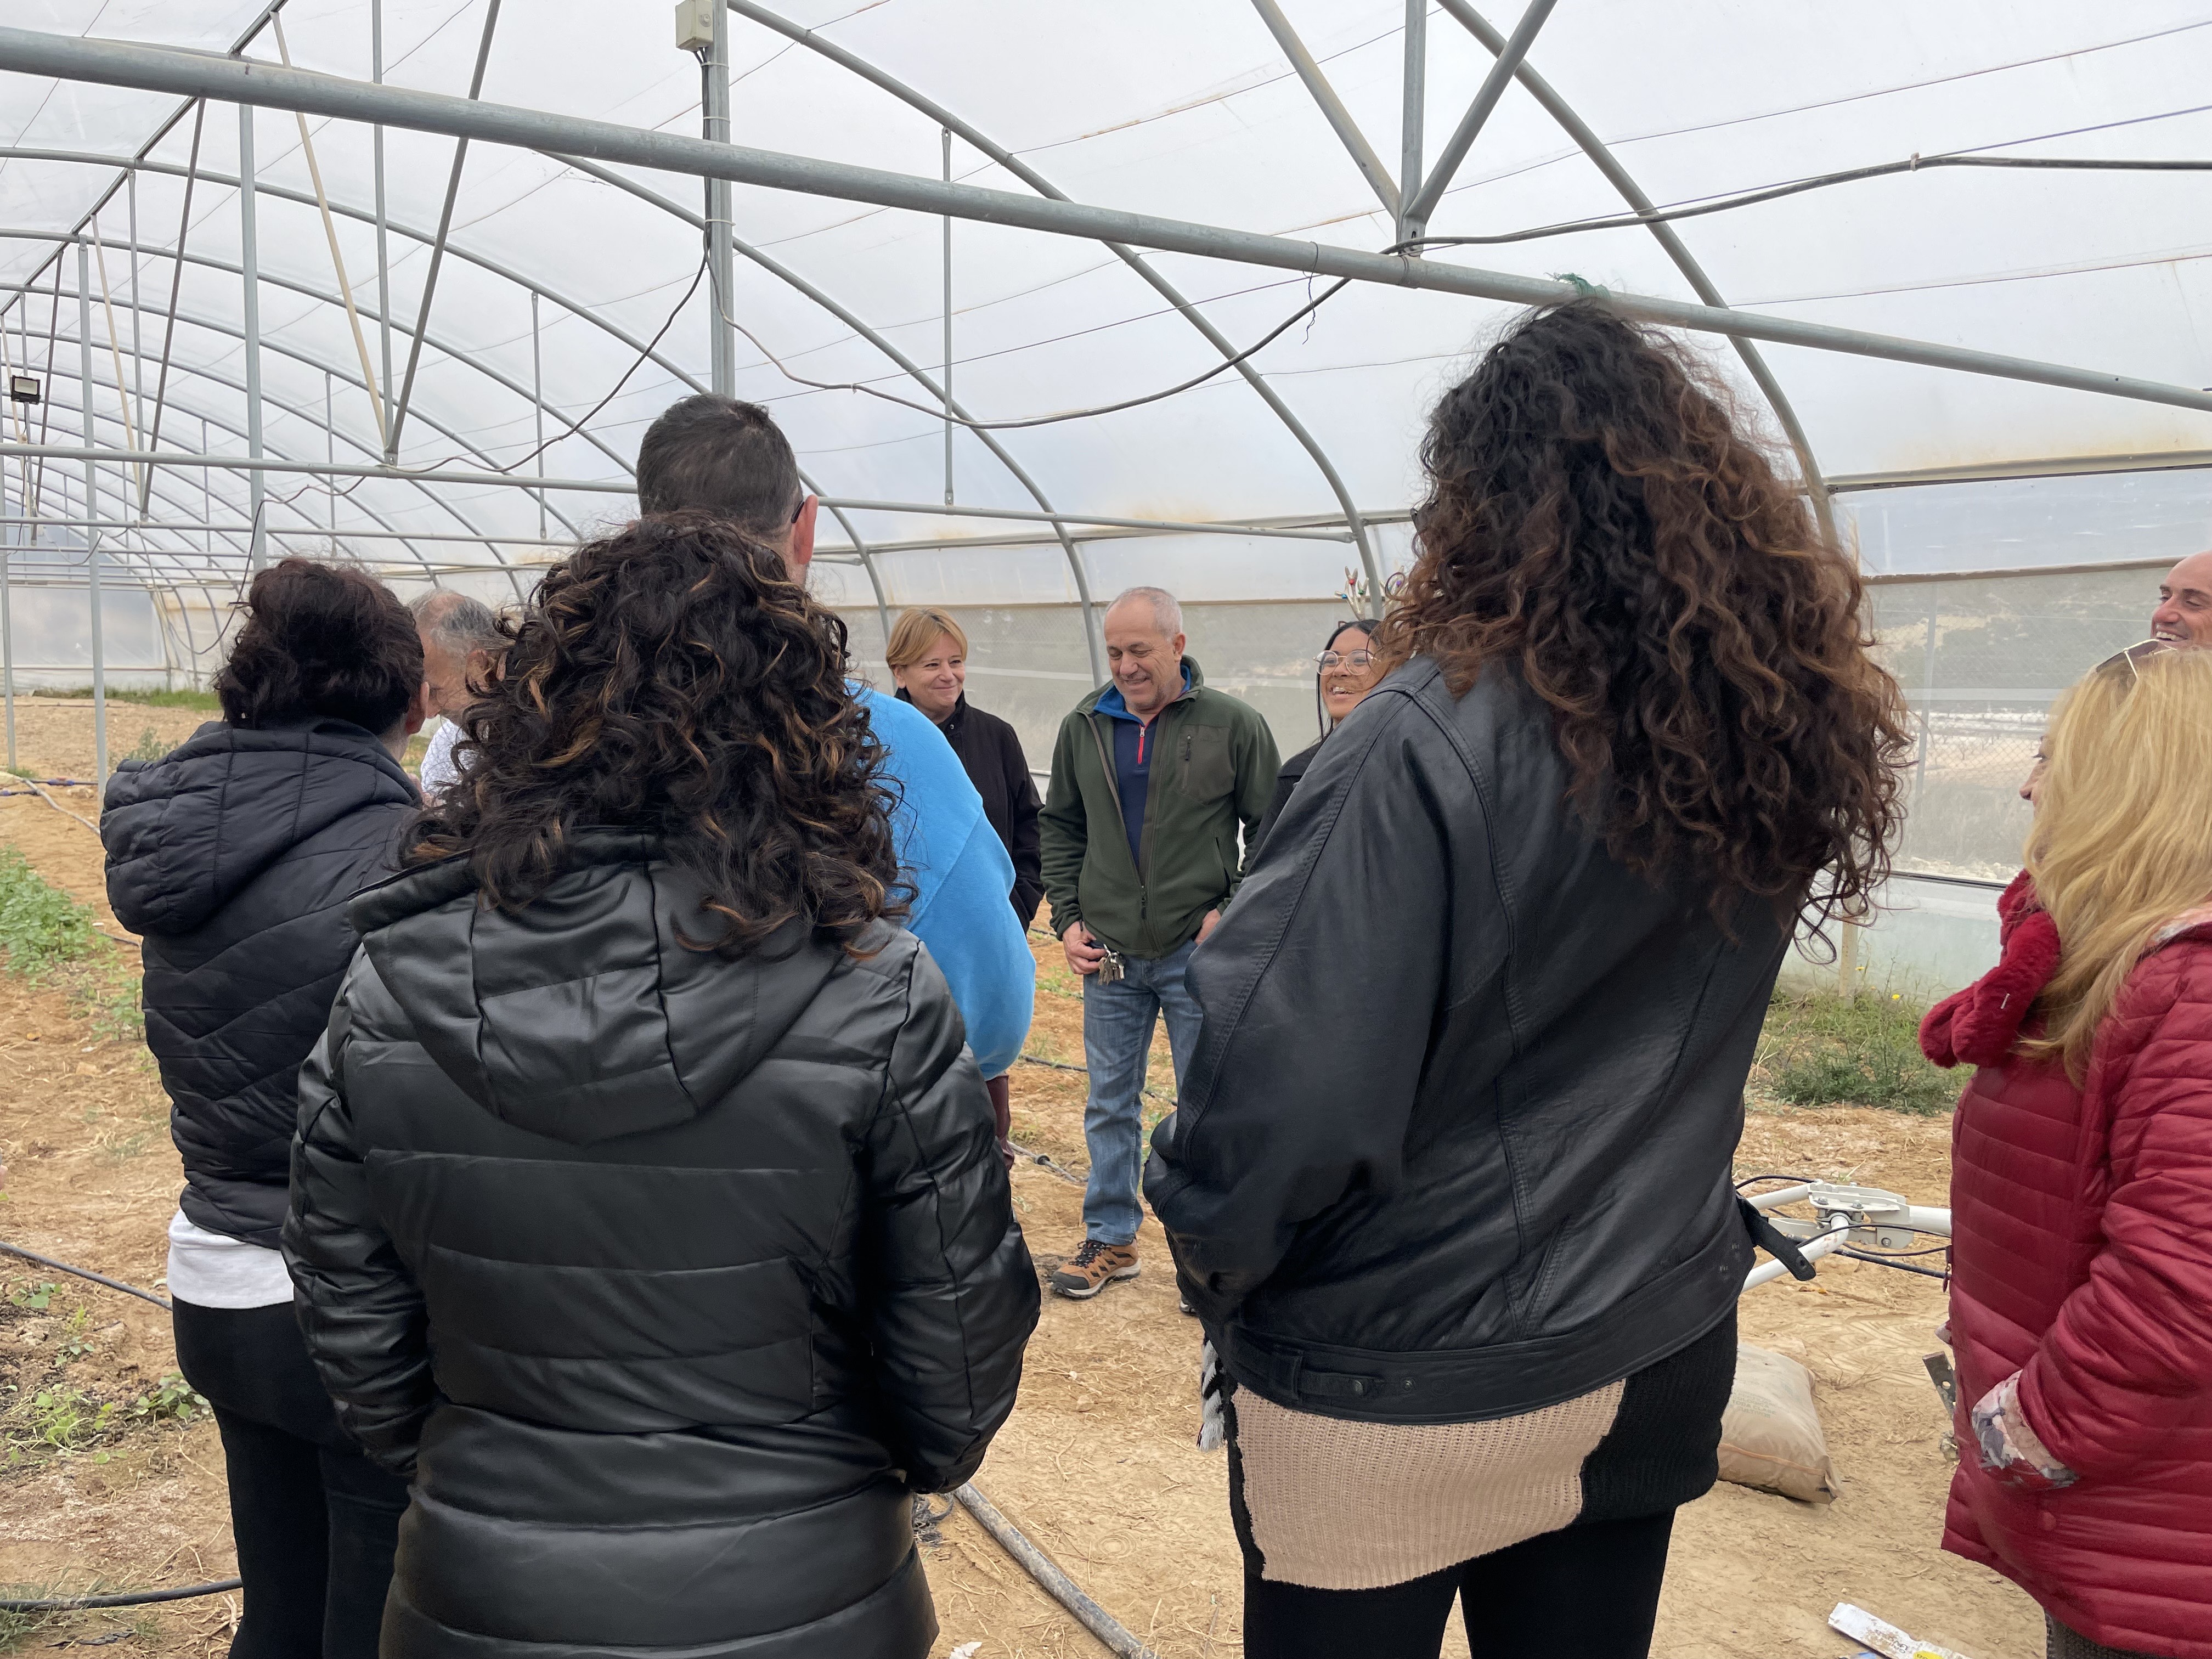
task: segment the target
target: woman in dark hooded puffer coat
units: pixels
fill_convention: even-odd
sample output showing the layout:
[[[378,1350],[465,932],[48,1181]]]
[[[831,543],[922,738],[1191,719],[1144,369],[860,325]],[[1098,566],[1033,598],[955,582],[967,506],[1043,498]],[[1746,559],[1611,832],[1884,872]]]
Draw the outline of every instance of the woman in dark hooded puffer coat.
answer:
[[[287,1245],[311,1352],[349,1429],[413,1487],[384,1629],[384,1654],[416,1659],[921,1657],[936,1625],[910,1529],[910,1496],[966,1480],[1012,1407],[1039,1287],[1013,1214],[985,1090],[943,977],[897,916],[896,871],[878,745],[848,687],[845,628],[789,577],[779,555],[705,514],[669,514],[584,547],[549,573],[468,723],[474,759],[420,829],[405,872],[353,904],[364,941],[304,1079]]]
[[[356,891],[394,871],[403,830],[420,800],[398,758],[423,720],[422,647],[412,617],[394,594],[360,571],[293,557],[258,574],[248,591],[244,620],[215,685],[224,714],[158,762],[125,762],[108,786],[102,820],[110,900],[123,923],[143,936],[146,1040],[158,1062],[188,1183],[169,1230],[168,1272],[178,1359],[185,1376],[211,1401],[223,1443],[244,1605],[231,1659],[368,1659],[375,1653],[404,1486],[364,1458],[342,1432],[304,1352],[280,1243],[301,1065],[323,1030],[339,980],[358,945],[343,908]]]

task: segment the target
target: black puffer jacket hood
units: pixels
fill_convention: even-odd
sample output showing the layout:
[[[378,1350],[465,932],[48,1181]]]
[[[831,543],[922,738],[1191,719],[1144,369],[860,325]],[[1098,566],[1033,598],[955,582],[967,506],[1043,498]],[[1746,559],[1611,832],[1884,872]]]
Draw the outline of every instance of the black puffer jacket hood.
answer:
[[[519,914],[485,907],[463,861],[412,871],[361,896],[351,909],[365,943],[339,994],[326,1040],[303,1071],[287,1249],[310,1352],[348,1430],[382,1463],[415,1479],[384,1630],[386,1650],[423,1659],[539,1659],[588,1653],[780,1659],[827,1654],[921,1659],[936,1628],[909,1528],[909,1494],[965,1480],[1012,1407],[1039,1294],[995,1145],[989,1102],[942,976],[911,934],[879,924],[860,959],[793,933],[738,962],[678,942],[701,922],[697,887],[639,835],[588,830],[570,839],[571,866]]]
[[[186,1168],[185,1215],[207,1230],[274,1249],[284,1210],[289,1138],[296,1117],[296,1072],[324,1027],[339,979],[358,942],[343,908],[356,891],[391,872],[400,834],[420,799],[411,781],[375,737],[347,721],[310,720],[257,730],[211,722],[161,761],[123,763],[108,785],[101,823],[110,902],[122,924],[143,936],[147,1036],[172,1103],[172,1132]]]
[[[476,878],[459,859],[364,894],[354,912],[384,988],[408,1017],[415,1039],[470,1099],[506,1124],[580,1146],[686,1123],[737,1089],[805,1013],[841,960],[835,951],[785,949],[777,963],[740,970],[711,954],[671,945],[660,930],[702,927],[697,915],[650,916],[656,885],[639,883],[634,872],[655,856],[650,838],[610,830],[590,836],[591,863],[562,883],[561,902],[513,915],[486,912],[475,904]],[[588,981],[568,978],[580,960],[596,967]]]

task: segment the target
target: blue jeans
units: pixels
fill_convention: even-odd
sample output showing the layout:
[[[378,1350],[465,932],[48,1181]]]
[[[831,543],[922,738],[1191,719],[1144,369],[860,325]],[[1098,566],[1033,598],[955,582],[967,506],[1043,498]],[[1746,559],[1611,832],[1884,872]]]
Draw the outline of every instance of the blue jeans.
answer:
[[[1090,1082],[1084,1127],[1091,1168],[1083,1208],[1087,1238],[1124,1246],[1134,1241],[1141,1220],[1140,1183],[1145,1158],[1142,1122],[1142,1090],[1157,1016],[1164,1013],[1178,1090],[1200,1033],[1200,1011],[1184,984],[1194,942],[1156,960],[1124,957],[1125,978],[1103,985],[1096,974],[1084,977],[1084,1036]]]

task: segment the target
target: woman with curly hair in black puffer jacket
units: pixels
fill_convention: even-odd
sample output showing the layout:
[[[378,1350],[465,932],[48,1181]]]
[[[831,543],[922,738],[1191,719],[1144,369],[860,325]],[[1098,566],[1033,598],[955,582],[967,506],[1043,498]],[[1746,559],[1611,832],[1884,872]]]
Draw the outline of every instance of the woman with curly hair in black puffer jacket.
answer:
[[[591,1652],[921,1656],[936,1626],[909,1526],[909,1496],[964,1481],[1012,1407],[1039,1294],[994,1140],[991,1108],[946,985],[899,915],[881,750],[848,688],[845,629],[788,576],[780,556],[706,515],[666,514],[581,548],[548,574],[467,722],[477,759],[418,829],[405,872],[355,902],[363,945],[305,1076],[287,1243],[311,1351],[350,1431],[414,1487],[385,1624],[386,1653],[489,1659]]]

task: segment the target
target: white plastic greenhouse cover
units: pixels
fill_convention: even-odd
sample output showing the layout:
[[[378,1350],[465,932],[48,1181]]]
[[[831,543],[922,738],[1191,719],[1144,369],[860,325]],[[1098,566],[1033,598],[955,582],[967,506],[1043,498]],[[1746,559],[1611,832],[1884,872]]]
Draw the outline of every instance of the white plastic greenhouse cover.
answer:
[[[2212,21],[2190,0],[1816,8],[1565,0],[1543,21],[1527,60],[1662,206],[1866,165],[1948,153],[2187,159],[2212,155]],[[948,111],[1075,201],[1373,250],[1395,240],[1389,216],[1250,0],[1102,0],[1045,8],[1006,0],[785,1],[781,15]],[[1907,172],[1682,222],[1678,232],[1727,304],[2198,388],[2209,381],[2205,173],[1960,170]],[[1344,520],[1317,450],[1360,511],[1387,519],[1408,505],[1423,410],[1509,310],[1485,301],[1354,283],[1252,360],[1314,450],[1236,373],[1126,412],[998,435],[1055,508],[1098,518]],[[544,155],[477,143],[464,169],[400,458],[407,467],[510,465],[538,442],[532,386],[542,378],[549,436],[602,402],[700,270],[696,226]],[[795,381],[860,382],[934,406],[885,345],[934,374],[944,353],[944,221],[919,214],[738,185],[737,236],[878,333],[878,342],[763,261],[737,260],[738,392],[770,405],[826,495],[940,504],[948,484],[943,422],[892,403]],[[147,422],[155,397],[193,117],[154,143],[132,191],[117,170],[180,107],[165,94],[0,76],[0,284],[12,363],[46,375],[50,319],[60,342],[33,440],[78,442],[76,250],[60,245],[103,200],[91,264],[97,443],[117,447]],[[978,419],[1014,418],[1140,396],[1204,370],[1222,355],[1127,264],[1093,241],[959,222],[951,230],[954,395]],[[1771,344],[1761,348],[1829,477],[2212,448],[2212,419],[2201,411]],[[278,457],[373,462],[380,447],[295,118],[264,109],[256,119],[266,447]],[[687,134],[700,130],[701,68],[674,46],[667,7],[517,0],[492,34],[481,94],[488,100]],[[811,45],[742,14],[730,19],[733,143],[933,177],[946,164],[940,121]],[[207,106],[161,436],[164,447],[244,451],[237,118],[233,106]],[[1509,86],[1433,214],[1431,235],[1484,234],[1622,211],[1621,196],[1525,87]],[[307,477],[271,475],[270,528],[538,537],[538,501],[510,489],[372,480],[335,503]],[[1286,0],[1280,10],[1386,168],[1400,171],[1407,8],[1374,0]],[[709,370],[705,284],[589,427],[518,471],[619,483],[646,421]],[[11,26],[87,35],[279,58],[265,0],[15,0]],[[386,136],[394,365],[404,368],[455,147],[451,139],[390,129]],[[1698,297],[1647,228],[1625,228],[1432,256],[1651,295]],[[1175,538],[1174,568],[1218,596],[1327,593],[1356,556],[1348,543]],[[381,374],[371,129],[307,121],[375,373]],[[385,0],[383,78],[413,88],[467,92],[487,0]],[[1323,286],[1298,274],[1164,253],[1143,256],[1239,348],[1265,334]],[[1427,9],[1424,160],[1432,161],[1494,63],[1452,7]],[[369,80],[374,8],[362,0],[296,0],[276,9],[293,64]],[[942,565],[943,596],[1073,598],[1052,556]],[[951,484],[962,505],[1036,510],[1037,498],[971,433],[955,435]],[[869,543],[1001,538],[1006,523],[875,510],[848,515]],[[178,467],[157,474],[151,518],[207,523],[201,477]],[[625,511],[619,497],[554,495],[545,535]],[[956,136],[952,177],[1015,191],[1032,187]],[[410,543],[441,564],[529,556],[526,544]],[[144,532],[112,550],[130,561],[202,544],[202,533]],[[696,216],[698,179],[626,173]],[[216,475],[213,520],[243,523],[244,480]]]

